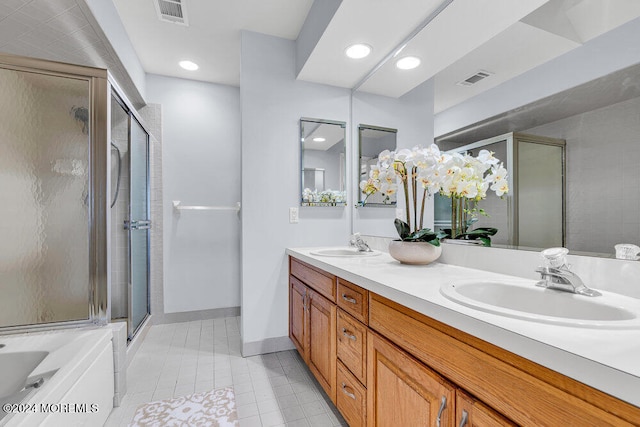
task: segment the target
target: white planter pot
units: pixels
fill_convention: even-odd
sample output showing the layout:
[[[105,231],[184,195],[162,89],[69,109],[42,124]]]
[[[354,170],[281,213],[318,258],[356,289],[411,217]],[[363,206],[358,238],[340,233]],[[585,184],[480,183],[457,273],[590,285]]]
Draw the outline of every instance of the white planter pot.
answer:
[[[426,242],[416,242],[395,240],[390,242],[389,247],[389,254],[395,259],[404,264],[417,265],[426,265],[438,259],[442,252],[442,247],[432,245]]]

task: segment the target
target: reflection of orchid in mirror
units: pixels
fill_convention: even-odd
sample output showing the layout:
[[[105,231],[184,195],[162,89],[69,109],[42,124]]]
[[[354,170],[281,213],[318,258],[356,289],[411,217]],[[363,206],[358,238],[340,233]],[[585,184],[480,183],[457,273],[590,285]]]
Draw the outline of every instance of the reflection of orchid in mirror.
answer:
[[[316,189],[312,190],[308,188],[305,188],[302,193],[303,203],[310,206],[313,205],[335,205],[339,203],[346,203],[346,191],[335,191],[330,189],[319,192]]]
[[[507,171],[491,151],[483,150],[475,157],[469,154],[451,153],[442,153],[437,145],[433,144],[427,148],[417,146],[410,150],[384,151],[379,154],[377,164],[371,168],[369,179],[360,182],[360,189],[366,196],[363,206],[370,195],[379,193],[388,198],[397,191],[397,181],[401,181],[405,197],[406,221],[396,220],[396,227],[402,240],[420,240],[438,244],[438,237],[474,239],[479,238],[486,244],[490,236],[496,233],[497,229],[477,229],[467,234],[467,227],[476,219],[478,214],[487,215],[484,211],[477,207],[477,202],[485,198],[488,190],[494,191],[499,198],[508,192]],[[426,198],[437,192],[452,199],[452,228],[437,236],[427,228],[422,228]],[[421,196],[418,188],[422,190]]]

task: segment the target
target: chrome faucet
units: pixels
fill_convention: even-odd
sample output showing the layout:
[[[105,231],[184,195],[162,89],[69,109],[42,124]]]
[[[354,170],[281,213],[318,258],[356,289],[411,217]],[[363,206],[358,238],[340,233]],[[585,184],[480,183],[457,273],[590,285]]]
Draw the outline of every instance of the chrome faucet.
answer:
[[[355,247],[360,252],[372,252],[372,251],[368,245],[361,236],[360,233],[356,233],[351,236],[349,243],[351,247]]]
[[[569,292],[592,297],[601,295],[601,293],[586,286],[583,282],[580,277],[570,270],[565,257],[568,252],[567,248],[550,248],[541,252],[542,255],[547,265],[538,267],[535,271],[541,274],[541,280],[535,284],[537,286]]]

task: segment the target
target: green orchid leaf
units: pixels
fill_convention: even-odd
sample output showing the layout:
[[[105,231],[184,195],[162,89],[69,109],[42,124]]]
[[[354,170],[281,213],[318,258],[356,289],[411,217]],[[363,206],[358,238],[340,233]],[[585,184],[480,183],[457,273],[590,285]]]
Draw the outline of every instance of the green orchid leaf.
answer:
[[[425,228],[412,233],[409,237],[410,240],[419,241],[428,241],[433,239],[436,238],[436,234],[429,229],[429,228]]]
[[[433,239],[428,241],[428,243],[432,244],[432,245],[437,247],[440,246],[440,241],[437,237]]]
[[[407,239],[407,237],[411,234],[409,225],[405,222],[401,220],[396,218],[394,222],[395,227],[399,235],[399,236],[403,241]]]
[[[498,231],[498,229],[497,228],[487,227],[479,227],[471,231],[474,232],[480,232],[477,234],[486,234],[490,236],[491,236],[495,235]]]
[[[491,239],[488,237],[480,237],[480,239],[483,243],[483,246],[490,247],[491,245]]]

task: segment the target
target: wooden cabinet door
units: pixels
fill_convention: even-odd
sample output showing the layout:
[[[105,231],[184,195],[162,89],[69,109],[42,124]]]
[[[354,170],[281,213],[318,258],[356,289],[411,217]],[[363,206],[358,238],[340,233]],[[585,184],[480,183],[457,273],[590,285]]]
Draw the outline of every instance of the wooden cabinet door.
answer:
[[[307,332],[306,334],[307,323],[305,319],[306,315],[307,295],[307,287],[294,277],[290,276],[289,321],[289,336],[296,347],[298,351],[305,361],[307,360],[306,344]]]
[[[455,420],[455,389],[441,377],[377,334],[369,331],[367,340],[368,344],[367,395],[367,423],[369,427],[405,426],[420,427],[453,427]]]
[[[456,425],[460,427],[515,427],[516,425],[506,418],[497,412],[458,389],[456,392]]]
[[[308,312],[308,333],[309,331],[308,359],[307,363],[311,371],[334,403],[336,398],[336,305],[311,289],[307,289],[309,297],[307,302]]]

